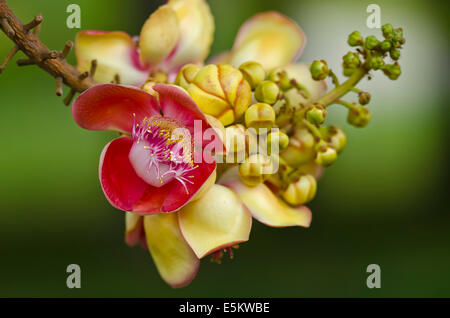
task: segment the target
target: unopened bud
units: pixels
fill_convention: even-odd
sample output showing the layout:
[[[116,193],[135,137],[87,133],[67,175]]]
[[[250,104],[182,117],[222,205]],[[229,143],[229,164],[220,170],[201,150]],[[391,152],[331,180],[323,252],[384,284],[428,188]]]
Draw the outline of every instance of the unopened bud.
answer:
[[[272,162],[270,158],[261,154],[253,154],[247,158],[244,162],[239,165],[239,172],[241,179],[246,185],[251,186],[255,186],[263,182],[269,175],[273,173],[273,167]]]
[[[302,175],[296,182],[290,183],[282,195],[285,201],[292,205],[299,205],[304,204],[308,202],[313,199],[316,193],[317,188],[317,184],[315,178],[311,175]]]
[[[235,124],[225,128],[225,145],[228,153],[244,154],[246,150],[247,139],[247,135],[246,130],[244,126],[240,124]]]
[[[268,104],[264,103],[257,103],[250,106],[245,113],[245,123],[248,128],[254,128],[258,133],[262,127],[268,129],[272,128],[275,122],[276,116],[275,112],[272,106]]]
[[[273,104],[278,100],[279,92],[280,91],[278,85],[272,81],[267,80],[262,82],[258,85],[256,86],[254,94],[255,98],[258,102],[265,103],[272,105]]]
[[[368,108],[360,105],[349,111],[347,119],[348,123],[356,127],[363,127],[367,125],[371,117],[371,113],[369,112]]]
[[[372,69],[377,70],[381,68],[384,64],[382,57],[378,56],[376,57],[374,57],[369,60],[369,67]]]
[[[356,69],[357,68],[344,67],[343,72],[344,76],[348,77],[352,75]]]
[[[360,64],[359,53],[349,52],[347,54],[343,56],[343,66],[349,68],[355,68],[359,66]]]
[[[364,91],[360,92],[359,91],[358,97],[359,95],[359,102],[361,105],[365,105],[369,103],[371,98],[371,94],[367,92],[362,92]]]
[[[174,83],[177,85],[187,89],[189,85],[194,79],[201,67],[195,64],[187,64],[182,67],[177,75],[177,76]]]
[[[323,80],[327,77],[329,73],[329,69],[325,60],[316,60],[311,64],[310,69],[310,71],[313,79],[317,81],[322,80]]]
[[[262,81],[264,81],[266,74],[261,64],[256,62],[251,61],[249,62],[243,63],[239,68],[239,69],[242,73],[244,77],[250,85],[253,91]]]
[[[385,52],[390,50],[390,49],[392,45],[390,41],[386,40],[382,42],[381,42],[380,46],[381,50]]]
[[[273,144],[277,144],[280,151],[285,149],[288,146],[289,142],[289,137],[284,133],[280,131],[276,131],[278,132],[272,132],[268,134],[267,139],[267,144],[268,154],[272,153],[271,152],[272,146]]]
[[[363,37],[361,35],[358,31],[355,31],[351,33],[348,38],[348,44],[351,46],[355,46],[362,45],[363,41]]]
[[[306,111],[305,116],[308,121],[313,124],[318,125],[322,124],[325,120],[327,113],[326,108],[319,104],[315,104],[312,106]]]
[[[400,50],[396,49],[391,49],[389,53],[390,53],[390,57],[394,60],[396,61],[397,60],[400,58]]]
[[[322,166],[326,167],[330,165],[336,161],[337,157],[337,150],[332,147],[325,142],[322,142],[317,145],[317,154],[315,160],[316,163]]]
[[[393,28],[391,24],[386,24],[384,25],[383,25],[381,29],[384,37],[387,38],[389,38],[387,37],[393,34]]]
[[[378,40],[375,36],[367,36],[365,42],[365,47],[370,50],[374,49],[380,42]]]
[[[399,64],[397,63],[390,65],[386,65],[386,66],[383,70],[384,74],[390,78],[392,80],[396,80],[401,74],[401,69]]]

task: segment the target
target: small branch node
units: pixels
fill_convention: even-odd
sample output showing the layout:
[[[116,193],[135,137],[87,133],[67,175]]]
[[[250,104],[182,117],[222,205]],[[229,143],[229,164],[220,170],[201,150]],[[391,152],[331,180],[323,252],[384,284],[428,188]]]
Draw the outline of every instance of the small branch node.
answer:
[[[67,41],[65,44],[63,51],[60,53],[60,57],[64,59],[67,57],[71,50],[73,46],[73,42],[71,41]]]
[[[81,80],[83,80],[88,77],[89,77],[89,72],[87,71],[83,73],[79,76],[80,81]]]
[[[95,74],[97,66],[97,60],[95,59],[91,61],[91,65],[90,72],[89,72],[92,78],[96,75]]]
[[[64,100],[65,101],[63,101],[66,106],[69,106],[76,92],[74,89],[71,89],[69,93]]]
[[[43,61],[49,59],[54,59],[58,58],[59,54],[59,52],[54,50],[46,52],[45,52],[41,54],[41,60]]]
[[[43,19],[44,19],[42,15],[40,14],[38,15],[36,15],[33,20],[29,23],[23,26],[26,31],[29,31],[33,29],[42,23]]]
[[[19,49],[17,45],[15,45],[10,51],[7,55],[3,61],[0,65],[0,74],[1,74],[11,60],[18,51]]]
[[[63,78],[61,77],[57,77],[56,80],[56,95],[60,97],[60,95],[61,97],[63,93],[62,86],[63,82]]]

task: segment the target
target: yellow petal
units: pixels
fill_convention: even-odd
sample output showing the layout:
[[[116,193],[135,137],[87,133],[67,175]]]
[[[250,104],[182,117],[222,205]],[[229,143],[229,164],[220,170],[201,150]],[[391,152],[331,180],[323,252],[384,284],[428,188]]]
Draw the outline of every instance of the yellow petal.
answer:
[[[169,0],[167,5],[171,7],[176,13],[179,23],[179,29],[180,35],[174,55],[169,60],[165,62],[166,70],[171,70],[176,69],[187,63],[198,63],[203,61],[209,53],[213,39],[214,29],[214,20],[206,0]]]
[[[134,213],[130,212],[126,212],[125,217],[126,230],[125,231],[125,242],[130,246],[134,246],[140,241],[142,228],[142,221],[143,223],[142,217]]]
[[[234,245],[248,240],[251,228],[252,218],[239,199],[233,191],[223,186],[215,184],[201,199],[189,204],[180,210],[178,214],[181,232],[183,236],[199,258],[226,247]]]
[[[139,47],[141,51],[141,60],[146,63],[154,65],[164,60],[172,51],[175,47],[180,37],[180,28],[177,16],[174,10],[167,4],[158,8],[145,22],[141,30],[139,43]]]
[[[176,213],[161,213],[157,214],[144,216],[144,226],[146,237],[148,247],[158,271],[163,279],[170,285],[175,288],[182,287],[190,283],[197,273],[200,261],[195,255],[191,248],[187,244],[183,238],[179,229],[177,216]]]
[[[266,185],[262,184],[253,187],[249,187],[242,183],[238,174],[238,167],[233,167],[224,173],[219,183],[233,189],[238,196],[250,211],[255,219],[267,225],[275,227],[298,226],[309,227],[311,220],[311,212],[306,206],[292,207],[286,204],[273,193]]]
[[[115,75],[119,75],[121,84],[126,84],[136,86],[142,85],[148,77],[148,71],[140,64],[136,47],[132,38],[127,34],[122,32],[81,31],[77,35],[75,41],[75,51],[77,62],[77,67],[80,72],[90,71],[92,60],[97,60],[97,67],[94,78],[97,82],[104,83],[109,83],[114,80]]]
[[[245,62],[252,61],[259,62],[268,71],[285,65],[295,60],[300,54],[306,42],[306,38],[303,32],[295,22],[280,13],[271,11],[258,14],[246,21],[239,30],[232,50],[231,60],[231,64],[238,67]]]

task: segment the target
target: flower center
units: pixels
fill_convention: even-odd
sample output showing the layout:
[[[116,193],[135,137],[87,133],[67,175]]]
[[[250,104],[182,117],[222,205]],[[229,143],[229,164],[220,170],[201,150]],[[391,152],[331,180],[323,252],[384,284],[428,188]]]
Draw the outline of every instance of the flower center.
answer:
[[[134,142],[129,154],[129,158],[138,176],[151,185],[156,187],[160,187],[174,180],[180,182],[188,193],[187,183],[193,184],[193,178],[192,171],[198,167],[193,162],[193,146],[189,130],[176,120],[170,118],[160,117],[152,117],[148,119],[146,118],[139,124],[135,123],[135,118],[133,121],[132,137]]]

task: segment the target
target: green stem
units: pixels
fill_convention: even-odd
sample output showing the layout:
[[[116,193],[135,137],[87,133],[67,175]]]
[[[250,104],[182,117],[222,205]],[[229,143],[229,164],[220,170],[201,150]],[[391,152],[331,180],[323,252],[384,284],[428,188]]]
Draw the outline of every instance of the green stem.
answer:
[[[315,137],[319,139],[322,139],[322,136],[319,129],[314,125],[309,122],[308,120],[304,119],[303,118],[302,122],[311,132],[314,136]]]
[[[318,103],[326,107],[344,95],[352,88],[366,75],[368,71],[363,67],[358,67],[354,72],[348,79],[348,80],[341,84],[318,100],[317,103]]]
[[[342,105],[346,107],[351,110],[351,109],[355,108],[355,105],[349,102],[339,99],[337,101],[336,99],[333,103]]]

